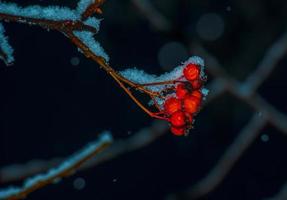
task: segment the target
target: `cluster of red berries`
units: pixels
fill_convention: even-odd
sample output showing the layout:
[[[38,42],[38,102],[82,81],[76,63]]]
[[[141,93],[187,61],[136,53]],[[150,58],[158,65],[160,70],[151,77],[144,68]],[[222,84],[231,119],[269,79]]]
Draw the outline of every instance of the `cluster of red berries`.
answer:
[[[183,77],[185,81],[179,81],[175,87],[174,90],[175,95],[170,96],[164,103],[164,112],[168,119],[171,125],[171,132],[175,135],[181,136],[187,134],[190,128],[192,128],[193,118],[198,112],[202,103],[203,97],[202,89],[205,78],[201,74],[201,66],[191,63],[185,66],[183,70]]]

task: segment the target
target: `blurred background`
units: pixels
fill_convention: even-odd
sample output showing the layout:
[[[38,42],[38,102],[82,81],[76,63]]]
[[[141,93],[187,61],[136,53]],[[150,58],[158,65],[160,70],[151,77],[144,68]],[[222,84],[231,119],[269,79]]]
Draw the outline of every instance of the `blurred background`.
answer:
[[[220,0],[216,1],[208,0],[110,0],[104,3],[101,29],[96,37],[111,58],[110,64],[117,70],[135,67],[157,75],[172,69],[194,54],[205,58],[209,80],[207,86],[210,90],[210,98],[196,119],[195,126],[187,137],[175,137],[168,130],[149,144],[130,152],[123,154],[89,169],[79,172],[57,184],[51,185],[33,193],[26,199],[97,199],[101,200],[120,199],[155,199],[159,200],[190,199],[230,200],[259,199],[286,199],[287,184],[287,132],[285,116],[287,109],[286,81],[287,47],[287,0]],[[55,31],[47,31],[37,27],[10,23],[5,25],[11,43],[15,50],[15,65],[8,67],[0,63],[0,94],[1,98],[0,127],[0,170],[12,164],[26,164],[34,160],[49,160],[59,157],[66,157],[96,138],[104,130],[110,130],[115,138],[124,141],[142,129],[154,124],[153,120],[143,112],[132,101],[98,65],[84,57],[67,38]],[[24,6],[32,4],[76,6],[77,0],[53,1],[26,0],[25,2],[12,1]],[[22,180],[15,180],[6,181],[0,177],[0,185],[20,184]],[[249,89],[245,81],[255,81],[260,78],[256,87]],[[259,68],[259,73],[252,74]],[[233,83],[238,87],[231,87]]]

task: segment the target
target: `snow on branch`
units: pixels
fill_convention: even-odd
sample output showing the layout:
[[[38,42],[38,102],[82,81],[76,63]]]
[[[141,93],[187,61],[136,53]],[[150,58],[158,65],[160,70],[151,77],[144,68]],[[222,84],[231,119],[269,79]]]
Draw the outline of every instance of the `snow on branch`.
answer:
[[[32,25],[37,25],[49,30],[50,29],[56,30],[62,33],[66,36],[77,45],[78,48],[88,57],[93,57],[86,55],[87,51],[82,49],[80,43],[85,44],[85,47],[82,46],[82,48],[89,48],[89,54],[94,54],[95,57],[103,58],[106,63],[109,61],[109,57],[99,43],[95,41],[94,34],[99,31],[101,19],[99,19],[93,16],[96,13],[101,13],[99,6],[103,5],[104,0],[80,0],[78,3],[77,8],[73,10],[67,7],[53,6],[48,6],[46,7],[35,5],[24,7],[22,7],[15,3],[11,3],[5,2],[0,1],[0,20],[7,22],[15,22],[27,24]],[[12,48],[6,48],[10,47],[2,33],[3,31],[0,34],[1,44],[1,48],[7,55],[6,61],[13,61],[11,52]],[[5,51],[2,49],[8,49],[11,51]],[[73,41],[79,41],[76,43]]]
[[[14,50],[13,49],[9,43],[8,41],[8,37],[5,36],[5,30],[1,22],[0,24],[0,48],[1,50],[0,55],[0,59],[2,59],[6,64],[7,65],[12,64],[14,60],[13,53]]]
[[[183,70],[186,65],[190,63],[195,64],[201,66],[201,76],[204,76],[204,68],[205,64],[203,59],[197,56],[192,56],[187,60],[180,65],[176,67],[171,71],[166,73],[159,76],[154,75],[152,74],[148,74],[144,71],[143,70],[139,70],[136,68],[132,68],[126,69],[120,72],[119,73],[124,77],[138,84],[145,84],[159,82],[165,82],[178,79],[183,76]],[[148,89],[154,91],[159,91],[163,90],[166,85],[153,85],[151,86],[147,86]]]
[[[36,5],[31,6],[23,7],[18,6],[16,3],[5,3],[1,2],[0,7],[0,13],[9,15],[26,17],[27,18],[31,18],[40,19],[38,18],[44,19],[57,21],[60,20],[75,20],[79,19],[79,17],[78,13],[68,8],[56,6],[52,6],[44,7]]]
[[[11,187],[4,189],[0,189],[0,200],[5,199],[20,199],[25,198],[28,194],[45,186],[49,184],[57,182],[63,178],[72,174],[80,168],[84,163],[92,158],[101,152],[111,144],[113,140],[111,134],[106,132],[101,134],[98,140],[89,144],[81,150],[73,155],[71,157],[64,161],[57,167],[51,169],[46,173],[37,175],[26,180],[22,187]]]
[[[24,7],[19,6],[15,3],[6,3],[0,1],[0,13],[15,16],[19,16],[28,18],[41,19],[52,20],[56,21],[63,20],[73,20],[71,21],[80,20],[82,16],[82,15],[89,7],[94,6],[99,6],[104,2],[101,0],[102,1],[96,0],[82,0],[78,2],[77,9],[73,10],[67,7],[53,6],[42,7],[42,6],[35,5]],[[95,13],[90,12],[88,17],[91,17],[90,16]]]
[[[100,43],[95,40],[93,36],[93,33],[86,31],[74,31],[75,36],[76,36],[87,46],[88,46],[91,51],[96,55],[100,55],[107,61],[109,60],[109,56],[105,53],[103,48],[101,47]],[[82,52],[81,48],[80,51],[81,52]]]
[[[95,12],[100,14],[103,12],[98,8],[106,1],[104,0],[82,0],[78,2],[77,8],[77,12],[81,15],[82,19],[86,19],[90,16]]]

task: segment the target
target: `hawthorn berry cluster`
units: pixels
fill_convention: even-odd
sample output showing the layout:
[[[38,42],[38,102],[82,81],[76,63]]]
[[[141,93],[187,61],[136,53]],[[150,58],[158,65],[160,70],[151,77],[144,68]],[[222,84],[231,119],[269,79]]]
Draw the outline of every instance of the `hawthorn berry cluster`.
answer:
[[[206,97],[209,91],[204,86],[205,81],[206,83],[207,78],[204,71],[205,65],[203,59],[197,56],[193,56],[169,72],[158,76],[148,74],[141,70],[133,69],[129,69],[119,72],[119,76],[121,76],[128,85],[150,96],[151,100],[149,105],[152,105],[157,111],[153,111],[146,107],[131,95],[131,90],[126,90],[127,92],[142,110],[152,117],[155,118],[168,121],[171,126],[171,131],[173,134],[178,136],[187,135],[193,124],[194,118],[198,113],[201,107],[203,101]]]
[[[192,63],[189,63],[184,67],[183,72],[183,76],[180,77],[179,80],[175,81],[175,85],[173,90],[171,94],[167,96],[167,98],[164,104],[162,112],[171,125],[171,132],[175,135],[179,136],[186,135],[191,128],[194,120],[194,116],[199,112],[203,99],[206,94],[202,92],[203,87],[205,80],[206,82],[206,77],[202,75],[202,70],[200,65]]]

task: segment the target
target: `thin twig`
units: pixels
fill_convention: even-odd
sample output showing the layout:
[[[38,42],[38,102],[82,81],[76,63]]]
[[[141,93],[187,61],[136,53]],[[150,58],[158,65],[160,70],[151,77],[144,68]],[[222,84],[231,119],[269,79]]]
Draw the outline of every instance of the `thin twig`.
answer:
[[[83,170],[91,168],[106,161],[107,161],[119,156],[144,147],[148,145],[157,139],[168,131],[168,127],[167,123],[160,121],[156,120],[151,126],[142,129],[136,133],[132,134],[129,138],[122,140],[118,140],[114,142],[110,147],[96,157],[87,162],[78,169]],[[49,168],[54,167],[60,163],[64,159],[60,158],[54,158],[49,161],[39,160],[31,161],[25,164],[12,165],[0,168],[0,183],[4,183],[21,180],[35,174],[44,172]],[[14,174],[16,170],[18,174]],[[17,170],[20,169],[20,171]]]
[[[77,36],[75,32],[79,31],[83,32],[84,31],[93,33],[97,33],[96,24],[91,25],[87,23],[87,19],[97,12],[97,10],[104,2],[104,0],[96,0],[91,3],[81,15],[78,19],[61,20],[49,19],[41,18],[41,16],[37,17],[24,16],[19,13],[10,12],[6,13],[0,13],[0,20],[4,20],[10,22],[15,22],[27,24],[31,25],[37,25],[42,27],[46,29],[52,29],[60,32],[70,39],[70,41],[80,49],[86,57],[94,61],[99,64],[101,68],[105,70],[127,94],[139,107],[151,117],[159,119],[166,120],[166,117],[158,115],[159,111],[154,113],[148,108],[139,101],[129,89],[126,84],[138,90],[143,92],[153,98],[160,96],[160,92],[154,92],[139,84],[133,82],[129,80],[120,74],[115,71],[108,63],[106,59],[102,56],[96,54],[90,44],[85,43],[84,39]],[[165,82],[160,84],[166,84]]]
[[[246,150],[252,143],[255,140],[266,123],[265,116],[258,116],[258,114],[254,114],[254,115],[250,121],[241,131],[238,136],[226,151],[212,170],[208,174],[206,177],[199,181],[196,185],[192,187],[183,194],[188,197],[197,198],[203,196],[215,189],[223,180]]]
[[[11,200],[18,199],[23,199],[29,194],[45,186],[60,180],[65,177],[69,176],[79,169],[84,163],[92,158],[108,147],[112,142],[112,138],[109,132],[101,135],[99,139],[96,142],[92,143],[68,159],[62,162],[58,167],[50,169],[46,174],[40,174],[26,180],[22,187],[12,187],[5,189],[0,189],[0,199],[7,199]]]
[[[250,74],[245,83],[249,93],[255,91],[271,73],[276,66],[279,61],[286,55],[287,49],[287,32],[286,32],[276,41],[274,43],[267,51],[264,57],[254,72]]]
[[[261,96],[254,91],[250,93],[246,93],[245,89],[249,86],[247,84],[238,82],[229,75],[225,71],[221,66],[216,58],[208,53],[202,46],[198,45],[195,51],[203,54],[207,61],[211,62],[207,66],[211,74],[217,78],[216,80],[221,83],[221,86],[225,88],[229,93],[233,94],[233,95],[249,105],[254,109],[255,109],[257,113],[261,113],[265,115],[269,122],[285,134],[287,134],[287,116],[282,113],[275,108],[270,104],[264,100]]]
[[[221,94],[225,91],[227,91],[249,105],[254,108],[256,112],[249,123],[241,132],[233,144],[229,147],[213,169],[197,184],[184,192],[174,197],[189,197],[198,198],[205,195],[215,189],[222,181],[233,167],[236,162],[255,139],[259,132],[268,121],[285,134],[287,134],[287,116],[279,111],[261,97],[256,91],[259,86],[267,77],[275,67],[278,62],[283,56],[287,49],[287,33],[285,33],[270,49],[256,71],[243,83],[238,82],[225,72],[216,58],[208,53],[201,45],[197,45],[194,51],[204,55],[209,64],[207,65],[210,73],[216,77],[213,86],[215,88],[222,87]],[[285,200],[287,196],[287,187],[284,186],[280,193],[277,196],[276,200]],[[255,77],[254,79],[250,77]]]

